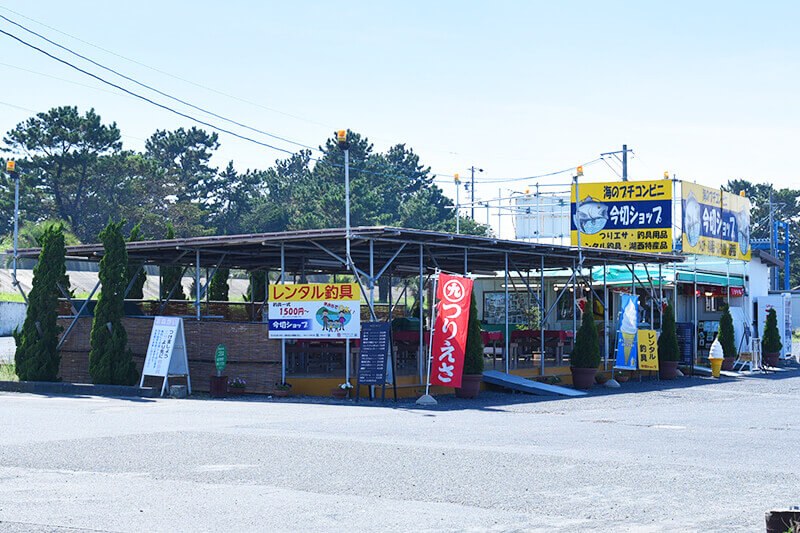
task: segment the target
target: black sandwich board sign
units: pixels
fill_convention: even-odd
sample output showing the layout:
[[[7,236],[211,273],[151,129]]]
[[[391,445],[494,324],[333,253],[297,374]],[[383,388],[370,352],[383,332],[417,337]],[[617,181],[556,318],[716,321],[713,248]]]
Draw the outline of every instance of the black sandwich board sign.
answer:
[[[391,334],[391,322],[366,322],[361,324],[359,360],[356,379],[356,402],[359,398],[360,385],[382,386],[382,400],[385,399],[385,389],[387,383],[392,383],[395,402],[397,398],[396,379],[393,366]]]
[[[692,323],[686,322],[679,322],[675,324],[679,350],[683,364],[692,365],[694,342],[694,327]]]

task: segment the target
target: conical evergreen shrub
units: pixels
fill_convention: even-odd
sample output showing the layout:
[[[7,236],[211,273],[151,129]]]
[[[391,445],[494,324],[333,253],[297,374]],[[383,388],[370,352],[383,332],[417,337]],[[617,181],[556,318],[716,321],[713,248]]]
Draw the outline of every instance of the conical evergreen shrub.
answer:
[[[737,355],[737,351],[735,343],[735,335],[733,321],[728,305],[725,305],[722,310],[722,314],[720,319],[719,340],[722,347],[724,357],[731,357],[735,358]]]
[[[777,317],[775,309],[770,309],[768,312],[765,323],[765,327],[762,340],[762,353],[779,353],[783,348],[780,333],[777,326]]]
[[[57,353],[58,338],[62,328],[57,325],[59,289],[58,282],[66,277],[64,236],[60,224],[45,229],[40,241],[42,246],[38,263],[34,268],[32,288],[28,296],[28,305],[26,318],[20,331],[15,331],[14,335],[17,346],[15,354],[15,371],[21,381],[57,381],[61,356]]]
[[[144,298],[143,292],[143,288],[147,279],[147,275],[144,268],[139,270],[139,263],[135,264],[129,262],[126,271],[126,283],[130,283],[131,279],[135,276],[137,276],[127,296],[128,299],[140,300]],[[141,233],[141,224],[138,224],[133,227],[128,238],[128,242],[141,241],[145,239]]]
[[[671,303],[669,303],[664,310],[663,314],[662,331],[657,342],[659,360],[666,361],[680,361],[680,355],[677,337],[676,325],[674,311]]]
[[[246,297],[246,301],[263,302],[266,297],[266,288],[268,284],[268,280],[267,271],[263,270],[250,271],[250,283],[247,290]]]
[[[126,275],[128,262],[124,239],[121,230],[124,221],[117,223],[109,222],[108,226],[98,235],[104,247],[104,256],[99,265],[99,277],[102,287],[100,296],[96,306],[90,342],[91,346],[89,361],[89,371],[94,384],[134,385],[139,377],[132,359],[132,353],[127,347],[127,333],[122,323],[124,299],[124,292],[127,286]]]
[[[592,312],[593,306],[587,302],[586,310],[583,314],[581,325],[577,333],[573,350],[570,359],[572,367],[579,368],[596,368],[600,365],[602,358],[598,335]]]
[[[228,301],[229,297],[229,286],[228,282],[229,276],[229,269],[225,268],[218,268],[211,279],[209,290],[210,294],[209,296],[212,301]]]
[[[471,294],[468,329],[465,351],[465,358],[463,371],[463,375],[478,374],[482,374],[484,369],[484,363],[483,346],[481,334],[481,323],[478,317],[474,291]]]
[[[161,285],[160,294],[161,299],[165,301],[174,285],[178,284],[171,296],[170,300],[186,300],[186,296],[180,282],[183,269],[179,266],[160,266],[160,273],[161,278],[160,285]],[[175,239],[175,234],[174,229],[172,225],[168,224],[165,239]]]

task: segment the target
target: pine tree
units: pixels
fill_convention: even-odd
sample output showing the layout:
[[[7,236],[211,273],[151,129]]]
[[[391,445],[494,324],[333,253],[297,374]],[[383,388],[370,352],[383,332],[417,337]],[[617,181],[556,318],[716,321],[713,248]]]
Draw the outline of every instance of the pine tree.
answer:
[[[186,296],[180,282],[181,280],[182,270],[180,266],[160,266],[161,278],[161,292],[160,296],[162,300],[166,300],[173,286],[177,285],[170,299],[173,300],[186,300]],[[172,224],[168,224],[167,228],[166,239],[175,239],[175,232]]]
[[[724,357],[731,357],[735,358],[737,355],[737,351],[735,343],[735,335],[733,321],[728,305],[725,305],[722,310],[719,329],[719,340],[722,347]]]
[[[587,302],[586,310],[583,314],[581,325],[576,335],[575,342],[572,353],[570,357],[572,367],[577,368],[596,368],[600,365],[602,358],[598,335],[592,312],[593,306],[591,302]]]
[[[129,262],[127,267],[126,274],[127,283],[129,283],[134,276],[137,276],[128,294],[127,298],[136,300],[140,300],[144,298],[143,289],[145,283],[147,279],[147,275],[143,266],[140,270],[138,264],[133,264]],[[144,238],[141,234],[141,222],[133,227],[128,238],[128,242],[135,242],[144,240]]]
[[[209,297],[213,301],[228,301],[229,297],[229,286],[228,282],[229,276],[229,269],[225,268],[218,268],[213,276],[212,276],[209,289],[210,293]]]
[[[659,360],[666,361],[680,361],[680,355],[676,329],[674,311],[671,303],[664,308],[662,330],[657,342]]]
[[[481,334],[481,323],[478,317],[474,290],[471,297],[467,338],[466,342],[463,375],[469,375],[482,374],[484,369],[484,365],[483,344]]]
[[[57,283],[65,277],[65,248],[63,231],[59,224],[46,229],[41,238],[42,247],[38,263],[34,268],[32,287],[28,299],[27,315],[21,331],[15,331],[14,335],[17,346],[15,357],[15,369],[20,381],[58,381],[58,375],[61,358],[57,350],[58,338],[62,328],[57,325],[59,289]]]
[[[127,347],[127,333],[122,323],[124,299],[124,293],[127,283],[125,278],[128,264],[125,243],[121,230],[124,222],[114,223],[110,221],[108,225],[99,236],[104,248],[104,255],[99,265],[99,277],[102,287],[100,296],[96,307],[90,341],[89,371],[94,384],[131,385],[135,384],[138,378],[131,352]]]

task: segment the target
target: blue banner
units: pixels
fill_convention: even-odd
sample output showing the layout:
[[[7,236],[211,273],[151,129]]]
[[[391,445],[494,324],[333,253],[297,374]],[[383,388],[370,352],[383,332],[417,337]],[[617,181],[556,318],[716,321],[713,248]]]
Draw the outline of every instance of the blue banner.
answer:
[[[311,320],[305,319],[272,319],[270,322],[270,331],[308,331],[312,329],[312,325]]]
[[[616,361],[615,368],[622,369],[637,370],[638,366],[638,344],[637,340],[638,328],[638,296],[622,294],[620,298],[620,302],[621,310],[619,324],[619,329],[617,333],[616,354]]]

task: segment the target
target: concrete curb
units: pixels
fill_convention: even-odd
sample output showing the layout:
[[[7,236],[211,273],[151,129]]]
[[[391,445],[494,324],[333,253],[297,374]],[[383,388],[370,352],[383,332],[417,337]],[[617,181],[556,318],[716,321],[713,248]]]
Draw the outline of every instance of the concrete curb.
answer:
[[[43,394],[78,395],[116,397],[136,397],[153,398],[158,397],[160,391],[154,388],[148,387],[140,388],[136,386],[102,385],[56,382],[35,382],[25,381],[21,382],[7,381],[0,381],[0,391]]]

